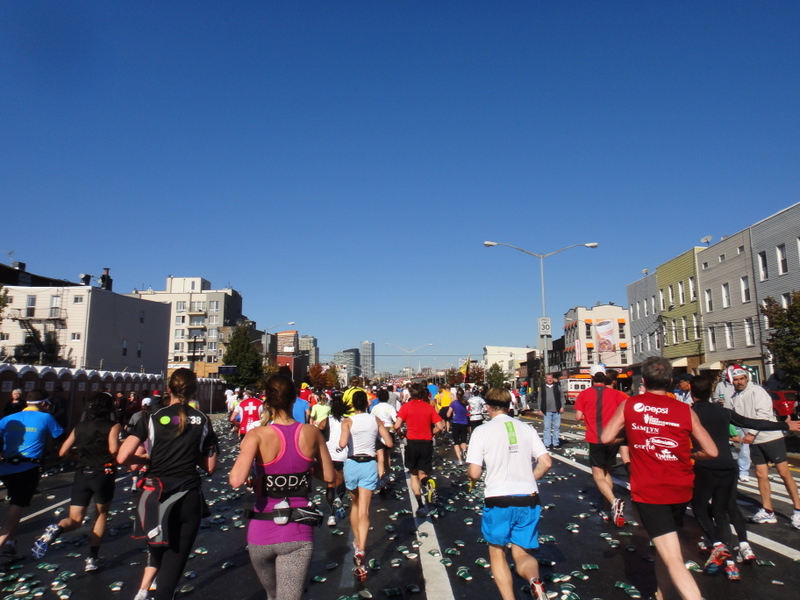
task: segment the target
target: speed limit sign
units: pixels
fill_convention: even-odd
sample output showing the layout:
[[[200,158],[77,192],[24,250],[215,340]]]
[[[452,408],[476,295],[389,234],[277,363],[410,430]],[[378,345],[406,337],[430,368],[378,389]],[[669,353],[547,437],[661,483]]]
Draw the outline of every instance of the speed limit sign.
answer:
[[[539,317],[538,320],[539,337],[547,337],[551,336],[552,332],[551,327],[551,321],[549,317]]]

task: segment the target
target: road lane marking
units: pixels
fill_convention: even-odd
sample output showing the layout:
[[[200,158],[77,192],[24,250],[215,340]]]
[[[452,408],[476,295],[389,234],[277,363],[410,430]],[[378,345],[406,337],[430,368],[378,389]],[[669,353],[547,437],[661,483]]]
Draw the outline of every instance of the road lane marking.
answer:
[[[20,519],[20,522],[25,522],[43,514],[49,511],[57,508],[71,501],[71,497],[59,502],[58,502],[40,510],[25,516]],[[127,477],[127,475],[122,477],[115,479],[115,484],[121,481]]]

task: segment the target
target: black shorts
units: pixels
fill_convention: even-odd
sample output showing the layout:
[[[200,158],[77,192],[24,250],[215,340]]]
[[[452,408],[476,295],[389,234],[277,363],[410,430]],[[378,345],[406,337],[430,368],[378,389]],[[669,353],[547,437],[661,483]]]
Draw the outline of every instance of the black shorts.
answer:
[[[451,428],[453,439],[454,444],[458,445],[467,443],[469,429],[467,424],[452,423]]]
[[[449,411],[449,405],[448,407],[444,407],[440,409],[438,413],[441,418],[446,422],[450,420],[447,415]]]
[[[93,497],[95,505],[101,505],[110,503],[113,499],[115,488],[115,474],[106,474],[102,468],[96,469],[80,469],[76,470],[73,485],[70,506],[88,507]]]
[[[609,471],[616,463],[616,458],[620,445],[618,444],[609,444],[589,443],[589,461],[591,467],[598,467]]]
[[[650,504],[633,501],[634,506],[638,509],[640,518],[645,529],[651,539],[670,533],[675,532],[683,526],[683,519],[686,508],[686,503],[668,504]]]
[[[751,460],[754,465],[764,465],[768,463],[777,464],[781,462],[788,462],[785,439],[777,439],[772,441],[750,445],[750,454]]]
[[[7,488],[7,496],[9,504],[21,507],[28,507],[37,488],[40,476],[40,468],[36,465],[34,468],[13,474],[1,475],[0,479]]]
[[[421,470],[426,473],[431,473],[432,469],[433,451],[433,446],[432,441],[426,440],[407,440],[405,451],[405,467],[410,471]]]
[[[342,472],[343,470],[344,465],[344,461],[333,461],[332,460],[335,471],[337,471]]]

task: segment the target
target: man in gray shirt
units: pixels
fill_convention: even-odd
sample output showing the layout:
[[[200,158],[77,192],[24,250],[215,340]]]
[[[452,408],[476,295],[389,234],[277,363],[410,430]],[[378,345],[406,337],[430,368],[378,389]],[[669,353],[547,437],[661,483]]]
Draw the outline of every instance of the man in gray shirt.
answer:
[[[560,433],[561,415],[564,411],[561,389],[556,378],[553,374],[549,373],[545,377],[545,384],[540,388],[539,401],[539,415],[544,417],[544,428],[543,441],[546,447],[551,450],[560,446]]]

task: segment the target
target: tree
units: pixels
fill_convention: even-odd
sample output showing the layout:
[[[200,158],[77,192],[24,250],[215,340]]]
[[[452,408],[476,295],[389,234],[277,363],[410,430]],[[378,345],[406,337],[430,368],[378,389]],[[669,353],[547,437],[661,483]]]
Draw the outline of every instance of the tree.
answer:
[[[487,382],[490,387],[503,387],[506,380],[506,375],[501,366],[497,363],[493,363],[488,370],[486,377]]]
[[[486,373],[482,366],[475,364],[470,365],[468,382],[473,384],[477,383],[478,384],[483,383],[485,380]]]
[[[770,333],[765,344],[771,355],[776,369],[783,371],[783,379],[788,387],[795,388],[800,387],[800,346],[797,341],[800,337],[800,292],[793,292],[788,307],[784,308],[778,301],[769,297],[765,299],[762,311],[769,321]]]
[[[338,371],[335,365],[331,364],[326,372],[327,378],[327,388],[335,388],[339,386],[339,376]]]
[[[323,365],[317,363],[309,367],[308,376],[312,386],[322,388],[328,387],[328,375]]]
[[[231,337],[223,357],[224,364],[237,367],[237,374],[224,376],[227,383],[240,387],[250,386],[258,383],[262,380],[263,372],[263,358],[251,341],[250,336],[250,330],[245,326],[238,326]]]

